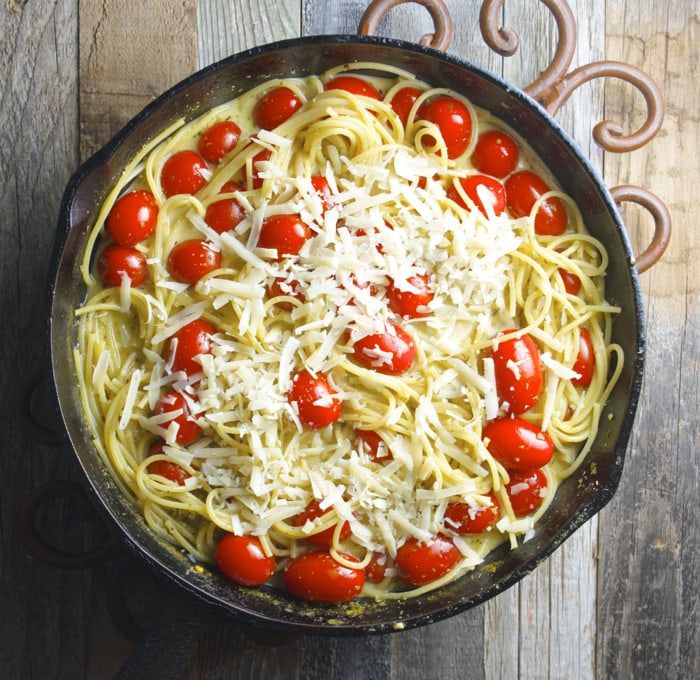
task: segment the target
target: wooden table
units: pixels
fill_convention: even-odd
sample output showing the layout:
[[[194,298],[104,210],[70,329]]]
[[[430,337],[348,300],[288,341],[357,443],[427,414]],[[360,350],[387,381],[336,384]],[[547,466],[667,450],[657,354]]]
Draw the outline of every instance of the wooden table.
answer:
[[[631,130],[642,121],[640,96],[619,81],[593,82],[575,95],[557,117],[601,169],[608,185],[630,182],[649,188],[666,200],[674,223],[673,239],[663,259],[642,277],[648,324],[648,355],[641,402],[620,488],[610,504],[533,573],[497,598],[447,621],[395,635],[344,639],[308,637],[269,642],[248,635],[234,624],[213,624],[197,642],[183,672],[183,678],[700,678],[698,462],[700,443],[700,234],[696,204],[700,174],[700,65],[697,3],[692,0],[645,3],[572,1],[579,37],[573,67],[606,58],[637,65],[658,82],[668,106],[662,132],[649,146],[626,155],[603,154],[590,140],[592,123],[609,116]],[[109,614],[109,584],[121,561],[81,570],[59,569],[27,554],[19,526],[21,502],[50,479],[81,479],[70,452],[48,446],[21,427],[15,408],[44,353],[44,284],[61,193],[73,170],[154,96],[197,68],[252,46],[300,35],[355,32],[365,6],[363,0],[182,0],[178,2],[5,0],[0,7],[0,201],[2,300],[2,451],[0,465],[0,675],[5,678],[112,678],[133,648]],[[521,50],[504,60],[485,47],[477,29],[478,0],[447,0],[456,31],[448,52],[471,60],[524,87],[549,63],[557,33],[549,12],[536,0],[505,2],[504,23],[521,32]],[[96,537],[85,514],[66,502],[42,521],[56,542],[73,549]],[[417,3],[396,8],[381,25],[380,33],[414,41],[432,29],[428,14]],[[632,208],[624,214],[638,252],[651,236],[650,219]],[[38,418],[51,418],[38,397]]]

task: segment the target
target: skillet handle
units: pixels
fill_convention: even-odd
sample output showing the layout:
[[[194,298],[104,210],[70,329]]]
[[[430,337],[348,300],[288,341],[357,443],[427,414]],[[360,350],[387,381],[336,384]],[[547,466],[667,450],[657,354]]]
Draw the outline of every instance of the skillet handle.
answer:
[[[645,189],[630,185],[621,185],[611,189],[611,194],[616,203],[630,202],[638,204],[650,213],[655,223],[655,228],[651,243],[647,247],[636,259],[635,263],[638,273],[642,273],[657,263],[663,254],[669,242],[671,233],[671,221],[669,212],[666,206],[657,196]]]
[[[360,35],[376,35],[381,21],[388,12],[396,6],[410,2],[424,6],[428,11],[434,23],[435,33],[422,36],[419,41],[420,45],[428,46],[441,51],[446,51],[452,39],[453,33],[453,27],[451,15],[443,0],[373,0],[366,9],[361,19],[358,30]]]

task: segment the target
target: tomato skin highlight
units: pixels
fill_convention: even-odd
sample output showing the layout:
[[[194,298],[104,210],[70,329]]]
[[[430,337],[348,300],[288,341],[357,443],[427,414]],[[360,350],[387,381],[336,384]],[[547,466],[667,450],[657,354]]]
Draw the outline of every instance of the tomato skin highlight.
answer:
[[[240,585],[247,586],[258,586],[268,581],[275,571],[276,561],[273,556],[268,556],[264,553],[259,538],[255,536],[240,536],[229,533],[224,535],[219,543],[215,552],[215,560],[219,570],[225,577]]]
[[[318,175],[310,177],[310,181],[314,192],[318,197],[321,203],[321,211],[323,215],[334,206],[335,203],[331,189],[325,177]]]
[[[213,325],[202,319],[197,319],[184,326],[172,335],[168,343],[168,357],[167,361],[171,368],[172,373],[183,371],[190,377],[202,372],[202,366],[195,358],[201,355],[211,354],[213,346],[212,336],[218,331]]]
[[[493,420],[487,424],[482,433],[484,440],[488,440],[487,448],[493,457],[509,471],[527,472],[545,465],[551,460],[554,452],[554,445],[548,434],[532,423],[519,418],[504,417]]]
[[[396,374],[403,373],[411,367],[415,356],[416,349],[414,340],[408,333],[398,326],[387,324],[387,331],[366,335],[355,341],[353,347],[353,357],[358,363],[366,368],[375,370],[381,373],[390,374]]]
[[[133,246],[149,237],[155,228],[159,209],[156,201],[152,193],[146,190],[135,190],[122,195],[115,203],[107,218],[106,224],[108,232],[117,244],[125,246]]]
[[[471,162],[479,172],[501,179],[512,173],[518,165],[520,153],[518,144],[514,139],[502,131],[493,129],[482,133],[478,138],[471,156]]]
[[[501,510],[495,494],[491,491],[487,494],[492,504],[476,508],[463,501],[451,501],[447,506],[444,517],[444,527],[460,535],[470,535],[482,533],[491,529],[499,519]]]
[[[581,287],[581,280],[577,275],[563,268],[559,268],[558,272],[561,278],[566,292],[571,295],[577,295]]]
[[[279,126],[295,113],[302,105],[301,99],[290,88],[282,86],[271,89],[264,93],[254,106],[253,117],[255,124],[262,129],[270,130]]]
[[[307,521],[322,517],[329,509],[323,510],[320,506],[320,501],[316,499],[312,499],[303,511],[294,517],[292,522],[295,527],[302,527]],[[303,539],[309,544],[322,547],[330,547],[333,543],[333,539],[336,525],[333,526],[318,533],[307,536]],[[339,534],[339,540],[343,542],[351,533],[351,528],[348,521],[344,521]]]
[[[220,161],[231,151],[236,147],[241,133],[241,129],[235,122],[228,120],[224,120],[214,124],[204,131],[199,140],[198,145],[198,151],[203,158],[210,163],[216,164]]]
[[[235,198],[225,198],[213,202],[207,206],[205,213],[204,219],[208,226],[218,233],[222,234],[235,228],[246,216],[245,210]]]
[[[472,122],[469,110],[464,103],[452,97],[446,95],[442,95],[429,102],[422,113],[421,118],[435,124],[439,128],[447,149],[447,155],[449,159],[454,159],[464,154],[470,143],[472,132]]]
[[[179,243],[171,250],[168,259],[168,269],[172,277],[177,281],[183,283],[194,284],[207,274],[221,267],[221,253],[213,248],[209,242],[201,239],[190,239]]]
[[[587,328],[583,327],[579,329],[579,351],[573,369],[580,377],[572,378],[572,385],[583,387],[588,387],[591,383],[594,374],[596,363],[595,351],[590,333]]]
[[[380,435],[374,431],[370,430],[355,430],[355,436],[358,441],[360,450],[364,452],[375,462],[380,463],[384,463],[393,459],[393,455]]]
[[[161,423],[162,428],[167,430],[171,422],[175,422],[179,425],[175,440],[179,445],[186,446],[194,442],[201,434],[201,428],[192,417],[189,407],[186,400],[181,393],[174,390],[170,390],[163,394],[156,405],[155,410],[155,415],[163,415],[169,413],[182,412]]]
[[[401,578],[410,585],[418,587],[432,582],[447,574],[461,559],[461,554],[450,538],[442,534],[438,534],[424,542],[412,537],[408,539],[397,551],[395,562],[399,570]]]
[[[292,385],[288,395],[289,404],[296,406],[301,423],[307,429],[313,430],[320,429],[338,420],[342,407],[342,402],[328,380],[326,376],[321,373],[313,374],[303,369],[292,377]]]
[[[268,217],[263,221],[257,244],[259,248],[277,250],[277,255],[273,259],[279,261],[288,256],[293,256],[298,254],[306,241],[312,237],[312,231],[302,220],[299,215],[282,214]]]
[[[538,401],[543,385],[543,374],[539,352],[533,340],[528,334],[508,340],[497,340],[497,345],[492,352],[498,397],[502,404],[507,403],[508,407],[506,411],[510,414],[519,415],[530,409]],[[516,329],[505,330],[503,334],[512,334]]]
[[[156,474],[176,483],[183,487],[187,479],[191,477],[190,473],[178,464],[173,461],[158,459],[148,464],[147,471],[151,474]],[[164,454],[164,440],[158,439],[151,444],[148,451],[147,457],[150,457]]]
[[[113,287],[121,286],[123,275],[129,277],[131,287],[137,287],[144,283],[148,274],[146,258],[141,252],[132,247],[115,244],[111,244],[103,250],[98,259],[97,266],[98,272],[105,285]]]
[[[389,556],[385,553],[374,552],[369,562],[365,568],[365,580],[376,584],[384,580],[389,563]]]
[[[402,290],[391,280],[387,288],[386,293],[390,309],[403,318],[421,318],[429,315],[430,311],[427,307],[434,298],[434,293],[432,289],[430,275],[426,273],[420,273],[408,278],[407,282],[416,289],[416,291]]]
[[[527,472],[514,472],[510,474],[510,480],[505,489],[516,517],[524,517],[536,511],[542,504],[546,495],[547,479],[541,468]]]
[[[339,563],[325,550],[304,553],[291,560],[284,573],[284,582],[286,590],[295,597],[305,601],[320,603],[341,603],[350,601],[359,595],[364,587],[365,577],[363,570],[349,568]],[[356,561],[352,556],[343,554],[344,558],[350,561]]]
[[[355,95],[365,96],[377,100],[381,100],[381,96],[377,89],[369,82],[359,77],[347,75],[340,75],[333,78],[325,84],[324,89],[329,90],[338,89],[343,90]]]
[[[535,203],[543,194],[552,191],[548,184],[534,172],[527,170],[521,170],[508,177],[505,182],[508,209],[513,217],[529,216]],[[534,218],[534,225],[535,233],[539,235],[561,235],[566,229],[568,222],[568,213],[562,201],[556,197],[551,197],[541,203]]]
[[[447,191],[447,196],[465,210],[471,209],[460,195],[456,186],[457,181],[461,186],[463,191],[471,200],[482,215],[488,216],[483,199],[485,194],[495,216],[499,215],[506,209],[506,195],[505,188],[497,179],[484,175],[471,175],[467,177],[456,179]]]
[[[403,87],[394,94],[391,100],[390,105],[394,112],[400,119],[404,127],[406,127],[411,110],[415,102],[424,92],[416,87]]]
[[[196,194],[207,182],[209,178],[209,170],[205,160],[196,152],[191,150],[183,150],[175,153],[168,158],[163,165],[161,176],[161,186],[166,196],[170,197],[179,194]]]

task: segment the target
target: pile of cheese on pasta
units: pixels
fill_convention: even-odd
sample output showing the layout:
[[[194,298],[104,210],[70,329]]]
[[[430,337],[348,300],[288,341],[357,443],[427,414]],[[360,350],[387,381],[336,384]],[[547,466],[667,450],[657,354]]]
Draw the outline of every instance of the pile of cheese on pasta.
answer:
[[[438,587],[475,568],[499,543],[527,541],[563,479],[577,469],[592,444],[601,412],[622,365],[621,349],[610,341],[614,308],[605,302],[606,251],[588,232],[576,207],[518,135],[459,93],[430,87],[406,72],[374,64],[358,64],[311,77],[269,81],[192,121],[180,120],[142,150],[115,184],[89,234],[82,267],[89,295],[77,314],[80,335],[75,359],[85,414],[99,453],[122,491],[133,499],[154,531],[242,586],[280,586],[296,597],[317,602],[342,602],[358,597],[408,598]]]

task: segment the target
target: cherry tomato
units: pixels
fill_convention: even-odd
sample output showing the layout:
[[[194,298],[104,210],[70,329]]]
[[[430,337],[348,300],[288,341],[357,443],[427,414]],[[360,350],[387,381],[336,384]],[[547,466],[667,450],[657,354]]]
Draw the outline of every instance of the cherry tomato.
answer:
[[[296,407],[302,425],[307,429],[313,430],[320,429],[338,420],[340,416],[342,404],[340,399],[325,375],[321,373],[313,374],[305,369],[292,376],[292,384],[288,397],[289,403]]]
[[[421,318],[429,315],[430,311],[428,306],[435,296],[432,288],[430,275],[426,273],[420,273],[408,278],[407,283],[416,290],[401,290],[392,279],[387,287],[386,294],[390,309],[403,318]]]
[[[465,502],[459,501],[453,501],[448,504],[444,514],[445,519],[444,523],[446,528],[460,535],[469,535],[481,533],[490,530],[496,523],[500,516],[500,507],[494,494],[489,492],[490,505],[474,507]]]
[[[534,424],[519,418],[504,417],[495,419],[487,424],[483,431],[483,438],[488,441],[487,447],[489,451],[497,461],[510,471],[527,471],[545,466],[551,459],[554,451],[554,445],[549,435]]]
[[[399,374],[409,369],[412,365],[416,350],[415,343],[412,337],[401,328],[392,324],[387,324],[386,331],[367,335],[356,340],[353,347],[353,356],[358,363],[368,369],[373,369],[386,374]]]
[[[245,211],[238,201],[234,198],[225,198],[211,203],[207,206],[204,219],[208,226],[218,233],[222,234],[227,231],[234,229],[246,216]]]
[[[389,566],[389,558],[386,553],[374,552],[369,562],[365,568],[365,579],[372,583],[379,583],[385,579],[387,569]]]
[[[340,89],[355,95],[359,95],[369,97],[377,100],[381,100],[381,96],[377,89],[370,83],[362,78],[348,75],[343,75],[335,77],[323,86],[325,90]]]
[[[505,185],[508,207],[513,217],[521,217],[530,215],[535,202],[544,194],[551,190],[548,184],[536,174],[528,170],[522,170],[513,174],[506,180]],[[565,231],[568,223],[568,214],[562,201],[556,197],[551,197],[541,203],[534,219],[534,225],[535,233],[539,235],[560,235]]]
[[[435,581],[449,572],[461,560],[461,554],[450,538],[442,534],[437,535],[425,541],[420,541],[415,538],[409,538],[397,551],[395,560],[402,579],[411,586],[420,586]]]
[[[320,506],[320,501],[314,498],[306,507],[303,511],[294,517],[292,522],[295,527],[301,527],[308,521],[312,521],[323,516],[328,510],[323,510]],[[308,543],[316,546],[329,547],[333,544],[333,539],[335,531],[335,525],[318,533],[307,536],[304,540]],[[339,540],[343,542],[351,533],[351,529],[348,521],[344,521],[339,534]]]
[[[221,253],[213,248],[209,242],[201,239],[190,239],[181,242],[172,248],[168,258],[168,271],[175,280],[182,283],[194,284],[207,274],[221,267]]]
[[[409,116],[412,108],[417,99],[423,94],[423,91],[414,87],[404,87],[397,91],[393,96],[390,103],[391,107],[402,123],[404,127],[407,125]]]
[[[355,430],[355,436],[359,443],[360,450],[367,454],[373,461],[380,463],[384,463],[393,459],[392,453],[380,435],[374,431],[370,430]]]
[[[192,416],[187,402],[181,393],[171,390],[163,394],[156,405],[155,411],[156,415],[173,414],[171,418],[161,423],[161,427],[167,429],[172,422],[177,423],[178,427],[177,433],[175,437],[175,441],[182,446],[186,446],[198,439],[201,434],[201,429]]]
[[[571,295],[577,295],[581,286],[581,280],[577,275],[563,268],[559,268],[558,272],[561,278],[566,292]]]
[[[333,207],[335,202],[329,185],[324,176],[312,176],[310,180],[314,191],[320,200],[321,204],[321,212],[324,214]]]
[[[587,328],[584,327],[579,330],[579,351],[573,369],[580,377],[572,379],[572,383],[577,386],[587,387],[591,384],[596,364],[596,359],[592,339],[590,333]]]
[[[468,109],[464,103],[459,100],[449,96],[441,95],[428,103],[421,117],[426,120],[435,124],[439,129],[446,146],[448,158],[453,159],[462,155],[467,149],[471,139],[472,131],[472,120]]]
[[[303,554],[291,560],[284,573],[284,585],[289,593],[302,600],[319,603],[338,603],[350,601],[360,594],[364,585],[365,578],[363,570],[346,567],[335,560],[327,550],[321,550]],[[355,558],[343,553],[341,557],[355,563]]]
[[[522,517],[530,514],[539,508],[547,494],[547,478],[542,469],[537,469],[527,472],[514,472],[510,474],[510,480],[505,489],[516,517]]]
[[[259,586],[266,582],[274,573],[276,562],[275,557],[266,555],[258,537],[250,535],[242,536],[226,533],[219,543],[215,552],[215,560],[219,569],[224,576],[240,585],[247,586]]]
[[[175,462],[161,459],[150,462],[146,469],[151,474],[158,475],[176,483],[181,486],[185,485],[186,480],[192,476],[189,472]],[[148,457],[164,454],[163,447],[165,443],[161,438],[152,443],[148,452]]]
[[[301,99],[289,87],[279,87],[266,91],[256,103],[253,112],[253,118],[256,125],[260,128],[270,130],[279,126],[295,113],[302,105]]]
[[[199,140],[198,145],[198,149],[201,156],[210,163],[214,164],[218,163],[221,159],[234,149],[238,142],[241,132],[241,128],[234,122],[229,120],[225,120],[216,123],[204,131]]]
[[[190,150],[182,150],[171,155],[164,163],[161,175],[161,186],[166,196],[170,197],[178,194],[196,194],[207,182],[209,178],[209,172],[206,162],[197,152]]]
[[[151,191],[141,190],[135,190],[121,196],[115,203],[108,216],[106,225],[109,233],[118,245],[130,246],[139,243],[147,238],[153,231],[155,227],[159,210],[155,199]]]
[[[498,340],[497,346],[492,352],[498,397],[502,404],[508,404],[506,412],[517,415],[523,413],[532,407],[537,401],[541,392],[543,383],[543,373],[538,349],[530,336],[526,334],[520,337],[507,340]],[[511,329],[503,333],[508,334],[515,332]]]
[[[262,149],[261,151],[254,155],[251,161],[251,174],[249,179],[246,173],[245,184],[248,185],[248,178],[250,181],[250,187],[255,190],[259,189],[262,187],[264,180],[260,175],[261,169],[258,164],[264,162],[269,161],[271,157],[271,151],[267,149]]]
[[[504,178],[515,170],[519,161],[519,147],[513,138],[501,131],[493,129],[483,133],[479,136],[471,156],[471,161],[473,165],[479,172],[499,178]]]
[[[300,285],[298,281],[294,280],[289,281],[285,278],[274,278],[267,288],[268,297],[272,298],[284,296],[291,297],[303,303],[305,301],[305,297],[303,293],[300,289]],[[292,311],[295,305],[291,302],[287,301],[279,301],[275,303],[277,307],[286,311]]]
[[[98,258],[97,267],[101,278],[107,286],[121,286],[123,276],[129,277],[131,287],[136,287],[142,285],[147,277],[147,265],[145,256],[139,251],[131,247],[112,244],[104,249]]]
[[[178,330],[171,338],[168,344],[168,363],[171,367],[172,372],[184,371],[190,377],[202,372],[202,366],[195,358],[205,354],[211,354],[213,346],[212,336],[218,331],[213,325],[202,319],[197,319]]]
[[[488,216],[485,206],[485,202],[490,205],[495,215],[500,215],[506,208],[506,193],[504,187],[497,179],[484,175],[472,175],[467,177],[456,179],[455,182],[459,182],[464,192],[470,198],[474,205],[484,216]],[[454,183],[447,190],[447,196],[461,207],[468,210],[472,209],[462,198]]]
[[[297,255],[306,241],[312,237],[312,230],[304,223],[299,215],[291,214],[282,214],[268,217],[263,221],[257,244],[259,248],[277,250],[277,255],[274,259],[279,261],[288,256]]]

